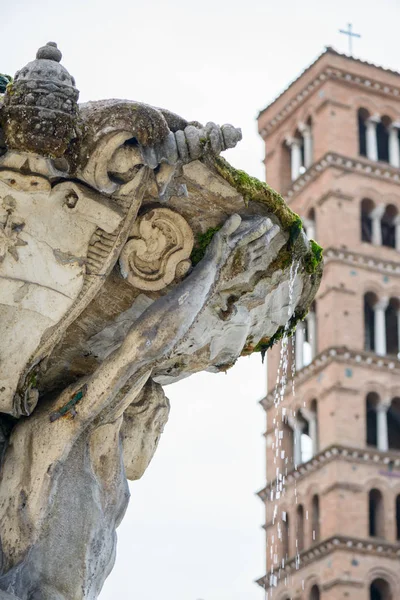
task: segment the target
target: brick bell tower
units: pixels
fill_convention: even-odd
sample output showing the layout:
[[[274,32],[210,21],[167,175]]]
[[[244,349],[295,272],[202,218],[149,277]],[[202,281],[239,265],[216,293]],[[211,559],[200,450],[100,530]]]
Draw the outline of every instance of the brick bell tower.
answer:
[[[400,74],[328,49],[258,116],[258,127],[266,146],[265,161],[268,183],[283,193],[293,210],[302,217],[307,234],[324,247],[325,266],[323,280],[312,311],[296,331],[295,340],[289,343],[289,363],[295,363],[295,396],[292,392],[292,364],[288,369],[289,382],[281,402],[273,399],[281,348],[275,347],[268,353],[268,395],[261,401],[266,412],[267,484],[258,494],[266,505],[267,574],[257,581],[274,600],[400,600],[400,191]]]

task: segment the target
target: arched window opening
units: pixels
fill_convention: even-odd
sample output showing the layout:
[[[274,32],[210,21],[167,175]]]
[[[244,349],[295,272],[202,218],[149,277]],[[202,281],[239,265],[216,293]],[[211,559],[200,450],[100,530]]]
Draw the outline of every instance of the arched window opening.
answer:
[[[301,455],[301,463],[306,462],[312,458],[313,454],[313,444],[312,439],[310,433],[310,424],[307,418],[306,419],[301,410],[297,413],[297,424],[300,429],[301,433],[300,441]]]
[[[310,593],[309,600],[320,600],[320,594],[319,587],[316,585],[314,585],[311,589]]]
[[[282,152],[281,156],[282,158],[280,178],[281,184],[281,189],[284,193],[290,188],[292,181],[291,156],[291,147],[288,141],[285,141],[282,145]]]
[[[397,541],[400,541],[400,493],[396,498],[396,537]]]
[[[315,212],[314,208],[311,208],[303,219],[303,223],[306,234],[309,239],[316,239],[316,219]]]
[[[388,439],[388,445],[390,450],[400,450],[400,398],[398,397],[393,399],[387,413]]]
[[[286,143],[290,150],[291,181],[295,181],[305,170],[304,163],[304,150],[303,139],[301,133],[297,130],[294,136],[286,138]]]
[[[380,400],[378,394],[372,392],[367,395],[366,400],[366,444],[369,446],[377,447],[377,413],[376,408]]]
[[[377,302],[377,297],[373,292],[369,292],[364,295],[364,346],[366,351],[375,352],[375,320],[374,307]]]
[[[378,123],[377,121],[376,130],[377,141],[378,157],[379,161],[389,162],[389,133],[388,128],[391,122],[390,118],[384,115]]]
[[[368,199],[363,199],[361,203],[361,240],[365,242],[372,243],[372,222],[371,213],[375,206],[372,200]]]
[[[295,339],[295,347],[296,371],[300,371],[304,367],[309,365],[315,358],[317,351],[317,331],[316,306],[314,301],[304,321],[298,323],[296,328]]]
[[[379,489],[373,488],[369,493],[369,535],[372,537],[384,538],[384,520],[383,499],[382,494]]]
[[[367,155],[366,129],[366,121],[369,117],[369,112],[363,108],[358,109],[358,122],[359,144],[359,154],[366,157]]]
[[[319,425],[318,418],[318,404],[316,399],[313,399],[310,405],[311,413],[311,417],[312,421],[309,426],[310,436],[312,440],[313,448],[313,457],[319,452],[319,433],[318,429]]]
[[[283,520],[282,525],[282,557],[285,562],[288,560],[290,550],[289,547],[289,516],[287,512],[285,515],[285,520]]]
[[[392,600],[390,588],[388,582],[381,578],[377,578],[371,583],[370,590],[370,600]]]
[[[400,308],[400,304],[397,298],[391,298],[389,302],[385,311],[386,342],[386,353],[394,355],[398,355],[399,351],[399,342],[398,319],[398,313]]]
[[[303,505],[300,504],[297,508],[296,515],[296,528],[297,542],[297,546],[298,554],[304,550],[304,510]]]
[[[392,205],[388,205],[381,219],[381,225],[382,245],[392,248],[396,248],[396,227],[395,220],[397,216],[398,212],[396,207]]]
[[[319,497],[316,493],[312,499],[312,516],[311,520],[312,532],[312,540],[314,544],[320,541],[320,518],[319,501]]]

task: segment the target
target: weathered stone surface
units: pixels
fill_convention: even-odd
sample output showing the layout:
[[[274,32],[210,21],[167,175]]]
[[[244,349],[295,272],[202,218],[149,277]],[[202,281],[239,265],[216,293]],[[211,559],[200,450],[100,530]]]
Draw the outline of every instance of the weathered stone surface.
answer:
[[[290,318],[291,326],[306,313],[318,287],[320,276],[319,258],[302,232],[299,218],[292,213],[276,193],[218,159],[219,152],[236,144],[241,138],[240,130],[228,125],[190,123],[172,113],[134,102],[113,100],[90,103],[68,109],[53,104],[68,87],[71,98],[77,99],[74,80],[59,63],[61,55],[53,43],[39,50],[37,60],[23,69],[7,92],[0,113],[6,144],[0,162],[0,399],[0,444],[2,460],[0,475],[0,530],[1,546],[0,597],[22,600],[95,600],[115,560],[116,529],[123,516],[129,497],[126,479],[139,479],[151,460],[168,415],[169,405],[161,386],[201,370],[217,371],[229,369],[241,354],[268,348]],[[48,132],[60,120],[65,126],[56,142]],[[32,101],[27,88],[35,90]]]

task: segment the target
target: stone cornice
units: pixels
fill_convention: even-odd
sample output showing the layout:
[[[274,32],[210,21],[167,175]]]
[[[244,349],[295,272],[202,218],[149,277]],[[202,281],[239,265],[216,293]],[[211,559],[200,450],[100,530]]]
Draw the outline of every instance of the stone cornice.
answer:
[[[354,448],[337,445],[326,448],[320,452],[307,462],[300,465],[288,473],[285,479],[285,488],[303,479],[309,474],[318,470],[326,464],[336,460],[341,460],[354,463],[355,462],[365,464],[365,463],[386,466],[392,463],[394,467],[400,468],[400,452],[394,451],[382,452],[374,448]],[[256,493],[264,503],[270,498],[271,490],[275,490],[277,481],[274,479],[260,491]]]
[[[299,557],[294,557],[288,560],[283,569],[279,569],[278,581],[284,577],[293,573],[315,561],[321,559],[335,551],[347,551],[353,553],[366,554],[371,555],[399,560],[400,556],[400,545],[374,539],[363,539],[344,536],[335,536],[316,544],[301,553]],[[265,589],[270,589],[270,576],[266,575],[255,582]],[[328,589],[332,587],[331,582],[326,582],[324,589]],[[354,584],[359,585],[357,580]]]
[[[341,81],[347,84],[353,85],[359,88],[381,94],[389,98],[400,98],[400,77],[399,80],[399,86],[388,85],[376,78],[361,76],[357,73],[352,72],[350,69],[345,69],[328,65],[322,70],[316,73],[315,77],[294,96],[285,105],[260,131],[261,137],[265,138],[286,119],[317,89],[325,82],[330,80]],[[280,98],[287,92],[293,84],[297,81],[311,68],[321,59],[325,52],[291,84],[268,106],[260,112],[258,118]],[[368,65],[399,76],[399,73],[387,70],[367,62],[357,60],[338,53],[331,49],[327,51],[346,58],[350,61]]]
[[[368,270],[377,271],[383,274],[398,275],[400,274],[400,265],[399,261],[391,260],[385,260],[371,256],[347,250],[334,248],[328,248],[324,250],[324,265],[328,264],[331,262],[344,262],[349,265],[354,266],[361,267]]]
[[[366,176],[392,182],[400,185],[400,173],[399,169],[388,164],[389,163],[371,161],[363,157],[351,158],[337,153],[329,152],[316,162],[303,174],[296,179],[286,194],[288,199],[292,198],[320,176],[325,170],[331,167],[338,168],[344,171],[357,173]]]
[[[380,356],[370,352],[363,351],[351,350],[346,347],[331,347],[322,352],[307,366],[295,373],[295,381],[297,384],[302,383],[315,375],[322,370],[328,365],[334,362],[339,362],[351,365],[377,369],[388,369],[392,372],[400,375],[400,361],[394,356]],[[260,400],[260,403],[266,411],[274,405],[275,387],[267,396]],[[287,385],[285,395],[291,392],[290,385]]]

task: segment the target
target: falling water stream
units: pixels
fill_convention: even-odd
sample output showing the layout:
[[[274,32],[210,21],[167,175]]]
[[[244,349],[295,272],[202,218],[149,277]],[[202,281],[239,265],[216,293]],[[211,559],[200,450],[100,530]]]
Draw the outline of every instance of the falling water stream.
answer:
[[[270,562],[269,579],[270,598],[272,598],[272,591],[277,585],[285,565],[285,557],[279,563],[279,545],[282,541],[282,527],[281,523],[286,521],[287,517],[286,513],[278,514],[278,502],[284,492],[285,484],[288,468],[288,458],[282,448],[282,444],[284,431],[283,426],[288,420],[288,414],[287,409],[281,406],[286,390],[288,376],[289,354],[289,334],[290,320],[294,312],[293,301],[294,286],[299,267],[299,261],[293,261],[290,268],[287,320],[282,338],[279,363],[274,394],[275,415],[273,419],[274,431],[274,441],[272,447],[275,451],[274,462],[276,466],[275,475],[275,487],[271,490],[270,501],[274,503],[272,523],[277,522],[277,535],[272,535],[268,543],[267,554]],[[292,343],[291,378],[292,382],[291,389],[293,397],[295,396],[294,378],[295,374],[294,345]],[[299,565],[299,552],[296,539],[296,569]],[[282,472],[277,461],[283,461]],[[267,600],[268,592],[267,587],[265,584],[265,597]],[[297,497],[295,488],[296,504]]]

